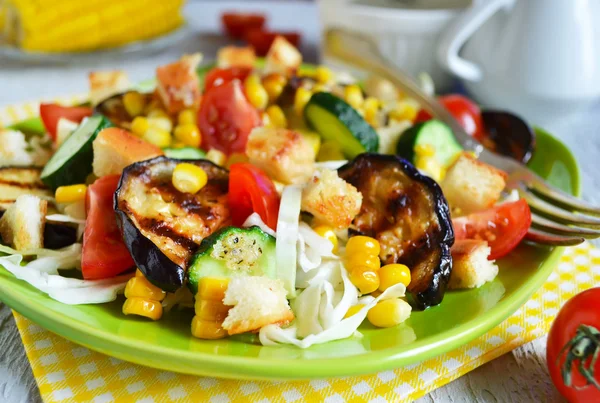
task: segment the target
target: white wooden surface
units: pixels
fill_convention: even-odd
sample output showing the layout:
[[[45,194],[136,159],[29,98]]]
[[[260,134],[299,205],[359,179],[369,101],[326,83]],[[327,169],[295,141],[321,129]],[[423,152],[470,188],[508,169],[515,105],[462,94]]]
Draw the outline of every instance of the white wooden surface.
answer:
[[[258,9],[271,15],[271,27],[301,30],[304,34],[305,50],[310,60],[315,60],[318,40],[318,27],[315,4],[303,2],[204,2],[197,1],[188,5],[187,14],[193,34],[186,40],[166,52],[148,57],[101,61],[93,65],[61,66],[26,66],[0,59],[0,106],[29,100],[83,92],[87,89],[87,72],[91,69],[121,68],[127,70],[134,81],[152,76],[156,65],[178,58],[182,52],[201,51],[208,55],[213,55],[217,48],[223,44],[223,39],[213,33],[218,30],[218,16],[223,9]],[[483,366],[422,398],[418,402],[561,402],[562,400],[552,385],[545,367],[545,340],[541,339],[526,345]],[[583,171],[584,197],[600,205],[600,176],[597,172],[600,159],[600,104],[596,104],[591,110],[553,122],[545,122],[544,126],[550,131],[560,137],[574,150]],[[0,402],[20,403],[41,401],[37,388],[10,310],[0,303]]]

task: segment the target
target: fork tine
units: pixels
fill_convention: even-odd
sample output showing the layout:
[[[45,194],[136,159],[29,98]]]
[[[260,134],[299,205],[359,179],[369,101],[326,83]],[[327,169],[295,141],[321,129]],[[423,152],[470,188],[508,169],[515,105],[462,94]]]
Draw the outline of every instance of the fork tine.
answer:
[[[585,238],[590,239],[594,239],[600,237],[600,231],[592,229],[579,227],[571,227],[566,225],[560,224],[539,215],[532,213],[532,224],[548,232],[554,233],[559,235],[576,236]]]
[[[552,246],[571,246],[579,244],[585,242],[584,238],[577,237],[563,236],[556,235],[530,228],[525,237],[525,239],[535,243],[540,244]]]
[[[530,192],[522,188],[518,189],[519,195],[526,200],[530,207],[547,216],[556,221],[581,226],[587,226],[600,227],[600,218],[579,214],[572,213],[548,203]]]
[[[600,207],[596,207],[564,192],[564,191],[552,187],[540,181],[534,180],[527,184],[532,191],[545,198],[553,204],[557,204],[571,210],[591,213],[595,215],[600,215]]]

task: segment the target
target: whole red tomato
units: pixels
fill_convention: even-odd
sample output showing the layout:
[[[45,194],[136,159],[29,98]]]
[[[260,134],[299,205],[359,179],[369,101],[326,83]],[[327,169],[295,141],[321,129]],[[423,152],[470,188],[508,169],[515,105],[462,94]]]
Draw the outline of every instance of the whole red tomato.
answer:
[[[579,402],[600,402],[600,360],[596,360],[600,354],[600,288],[592,288],[573,297],[562,308],[553,323],[547,341],[547,365],[554,384],[560,393],[572,403]]]
[[[468,134],[476,138],[480,138],[484,131],[480,108],[472,101],[467,97],[457,94],[452,94],[438,97],[438,101],[450,112]],[[416,121],[420,122],[429,120],[433,118],[427,111],[421,110],[417,116]]]

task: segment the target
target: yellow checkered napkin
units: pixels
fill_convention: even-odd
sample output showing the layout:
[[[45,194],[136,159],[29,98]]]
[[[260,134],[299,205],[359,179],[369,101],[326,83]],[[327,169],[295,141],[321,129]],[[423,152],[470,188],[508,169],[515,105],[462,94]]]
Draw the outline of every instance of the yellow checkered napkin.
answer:
[[[167,402],[171,401],[222,402],[243,402],[247,401],[274,402],[312,401],[339,402],[383,402],[415,399],[451,381],[481,365],[505,353],[546,333],[561,305],[569,298],[579,292],[600,283],[600,250],[586,243],[567,250],[558,266],[545,284],[526,304],[507,320],[483,336],[454,351],[419,364],[373,375],[324,380],[283,382],[240,381],[183,375],[149,368],[129,363],[94,352],[70,342],[43,329],[15,313],[15,317],[42,396],[46,402],[74,401],[79,402]]]

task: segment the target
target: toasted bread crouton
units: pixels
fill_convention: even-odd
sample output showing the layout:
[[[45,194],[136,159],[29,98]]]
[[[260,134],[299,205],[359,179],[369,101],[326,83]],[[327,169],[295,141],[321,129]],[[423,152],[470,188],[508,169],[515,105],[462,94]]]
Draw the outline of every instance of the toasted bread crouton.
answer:
[[[286,296],[287,292],[282,281],[259,276],[240,276],[232,278],[225,293],[224,304],[232,307],[224,321],[222,327],[231,335],[257,330],[269,324],[285,324],[294,319],[294,315],[289,306]]]
[[[451,249],[453,264],[449,285],[450,289],[478,288],[487,282],[494,280],[498,273],[498,268],[494,261],[487,260],[491,250],[486,241],[478,240],[460,240],[455,243]]]
[[[506,184],[506,173],[482,162],[478,160],[469,153],[464,152],[459,157],[451,166],[448,170],[441,184],[445,196],[451,208],[461,214],[467,214],[483,210],[488,208],[498,201]]]
[[[27,150],[28,145],[24,135],[22,132],[15,130],[8,130],[0,128],[0,167],[7,166],[29,166],[33,164],[33,157]]]
[[[306,182],[314,172],[315,150],[303,135],[295,131],[283,129],[260,127],[252,130],[249,136],[246,148],[246,153],[250,162],[263,170],[274,180],[287,184],[297,184]]]
[[[13,204],[20,195],[30,195],[52,197],[53,193],[42,183],[40,178],[41,168],[23,167],[4,167],[0,169],[0,211],[6,210],[9,206]]]
[[[90,95],[90,100],[94,106],[96,105],[105,99],[113,95],[126,91],[131,85],[127,75],[124,71],[116,70],[114,71],[102,71],[89,73]]]
[[[163,104],[169,113],[174,114],[179,112],[184,109],[193,107],[199,104],[201,96],[198,77],[195,71],[203,57],[200,53],[189,55],[184,55],[179,61],[164,66],[158,67],[156,71],[157,81],[157,85],[156,90]]]
[[[47,201],[32,195],[21,195],[16,200],[5,212],[0,219],[0,234],[3,242],[20,251],[39,248],[43,248],[43,236],[45,224],[45,218],[47,210]]]
[[[278,73],[289,76],[295,72],[300,66],[302,62],[302,56],[296,47],[295,47],[282,36],[277,36],[269,49],[265,62],[265,73]]]
[[[254,50],[251,46],[245,47],[227,46],[219,49],[217,56],[217,66],[221,68],[240,67],[246,67],[253,68],[256,61],[256,55]]]
[[[338,230],[347,229],[355,217],[360,211],[362,200],[362,194],[352,185],[340,178],[335,170],[324,169],[318,169],[302,192],[302,210],[311,213],[318,222],[331,226]]]
[[[112,127],[101,131],[93,142],[93,171],[95,176],[99,177],[116,174],[121,174],[124,168],[133,163],[153,158],[157,156],[163,155],[163,151],[158,147],[137,137],[123,129]]]

